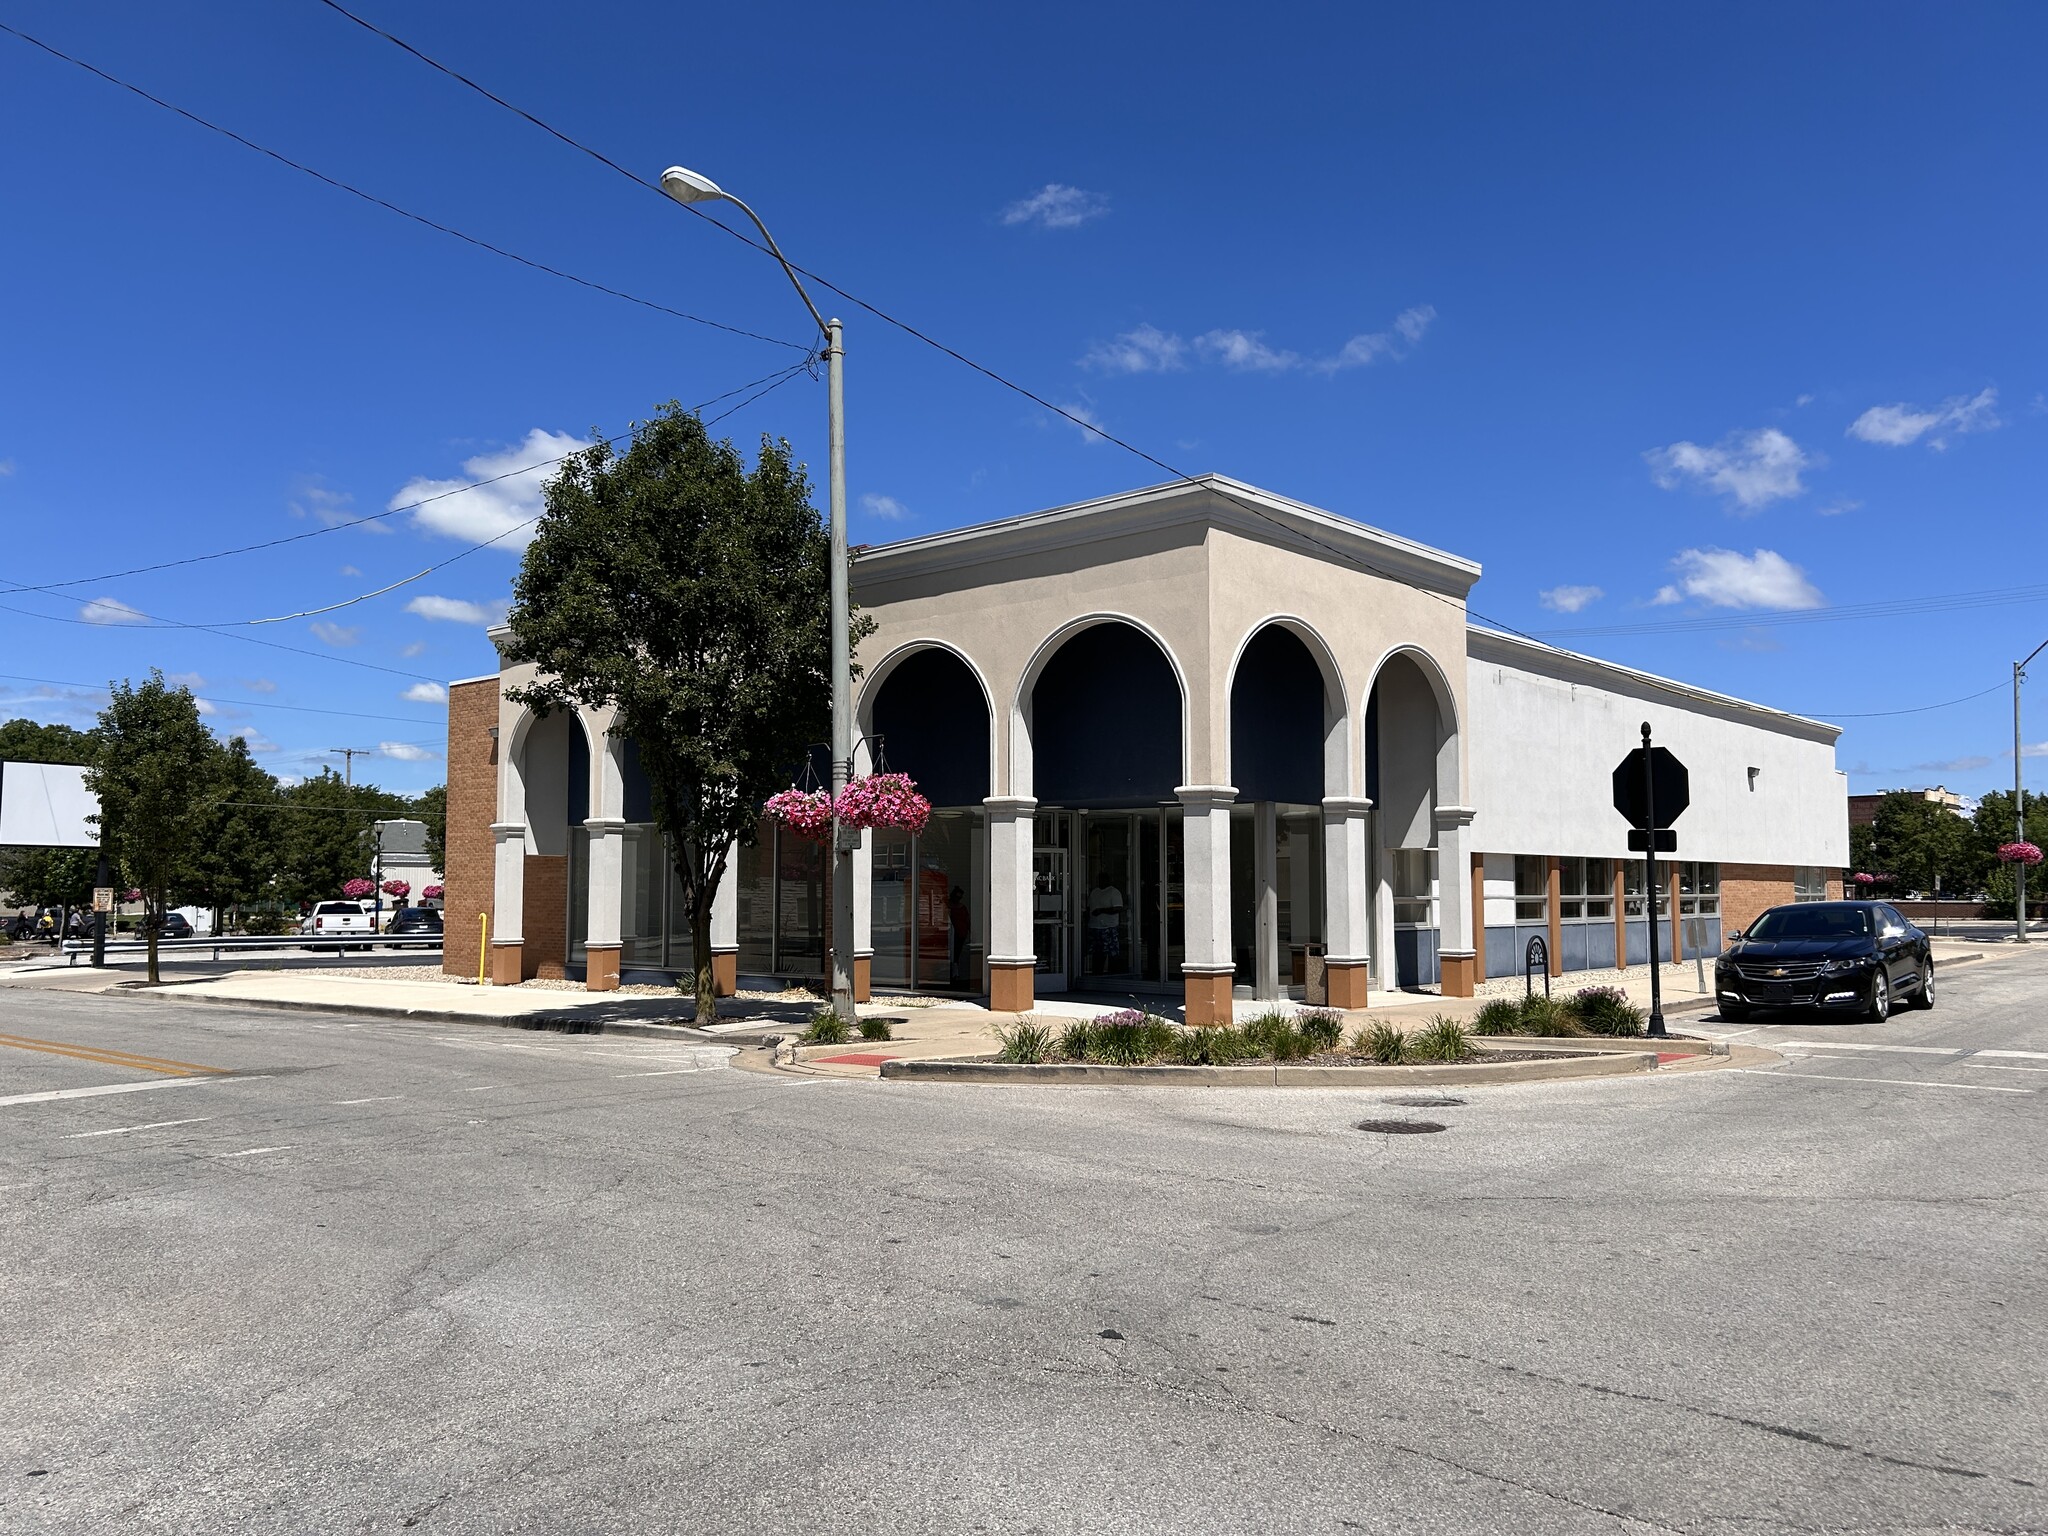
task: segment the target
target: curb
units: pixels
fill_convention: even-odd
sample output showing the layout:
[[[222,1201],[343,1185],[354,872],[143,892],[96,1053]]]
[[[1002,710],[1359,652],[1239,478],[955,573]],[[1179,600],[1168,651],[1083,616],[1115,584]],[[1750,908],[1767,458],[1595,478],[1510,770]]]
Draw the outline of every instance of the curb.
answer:
[[[1656,1067],[1656,1053],[1642,1050],[1537,1062],[1448,1064],[1436,1066],[1326,1067],[1279,1064],[1252,1067],[1154,1066],[1115,1066],[1079,1063],[1032,1064],[895,1059],[880,1066],[880,1076],[886,1080],[913,1080],[990,1085],[1092,1085],[1196,1087],[1383,1087],[1404,1085],[1451,1086],[1602,1077],[1649,1071]]]
[[[186,1004],[293,1012],[307,1012],[419,1022],[458,1023],[570,1034],[603,1034],[706,1043],[728,1043],[729,1037],[715,1036],[691,1026],[584,1018],[573,1014],[538,1014],[496,1017],[452,1010],[398,1008],[386,1006],[237,998],[164,989],[133,994],[154,999],[173,999]]]

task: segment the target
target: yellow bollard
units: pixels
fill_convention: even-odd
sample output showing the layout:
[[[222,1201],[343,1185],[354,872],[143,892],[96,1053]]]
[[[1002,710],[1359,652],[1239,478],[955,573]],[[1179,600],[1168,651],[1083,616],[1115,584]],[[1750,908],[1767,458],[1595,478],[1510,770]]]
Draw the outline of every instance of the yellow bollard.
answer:
[[[478,983],[480,987],[487,984],[486,979],[488,963],[488,939],[489,913],[480,913],[480,945]]]

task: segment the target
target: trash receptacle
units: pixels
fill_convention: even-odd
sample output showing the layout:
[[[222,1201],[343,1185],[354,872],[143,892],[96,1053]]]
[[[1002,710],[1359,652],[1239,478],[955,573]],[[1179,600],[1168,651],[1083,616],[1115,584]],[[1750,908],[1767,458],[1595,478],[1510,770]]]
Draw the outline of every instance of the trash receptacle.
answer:
[[[1320,1007],[1328,1006],[1328,996],[1325,954],[1323,946],[1319,944],[1306,945],[1304,972],[1304,1000],[1308,1005]]]

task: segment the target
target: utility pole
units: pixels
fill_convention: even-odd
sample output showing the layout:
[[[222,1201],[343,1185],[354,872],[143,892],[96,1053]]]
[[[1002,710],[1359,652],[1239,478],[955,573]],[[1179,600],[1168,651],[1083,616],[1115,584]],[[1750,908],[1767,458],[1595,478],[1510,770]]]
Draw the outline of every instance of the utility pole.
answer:
[[[2013,682],[2015,842],[2027,841],[2024,805],[2023,766],[2024,750],[2021,707],[2021,684],[2025,676],[2025,667],[2048,646],[2046,640],[2013,666]],[[2014,860],[2016,906],[2016,943],[2028,943],[2026,895],[2026,863]]]
[[[375,755],[375,749],[363,749],[345,747],[329,749],[330,755],[342,755],[345,759],[345,786],[352,789],[352,773],[353,757],[359,755],[368,756]]]

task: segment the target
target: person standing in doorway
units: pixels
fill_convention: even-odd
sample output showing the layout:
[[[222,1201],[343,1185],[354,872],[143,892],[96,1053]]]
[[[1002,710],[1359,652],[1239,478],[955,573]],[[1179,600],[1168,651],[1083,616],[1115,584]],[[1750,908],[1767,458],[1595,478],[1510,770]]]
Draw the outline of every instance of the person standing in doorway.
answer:
[[[950,984],[956,988],[964,988],[969,985],[968,962],[971,937],[971,918],[963,887],[955,885],[951,890],[948,902],[948,917],[950,929]]]
[[[1087,899],[1088,956],[1092,973],[1098,975],[1113,974],[1120,966],[1125,900],[1119,888],[1111,882],[1106,871],[1099,873]]]

